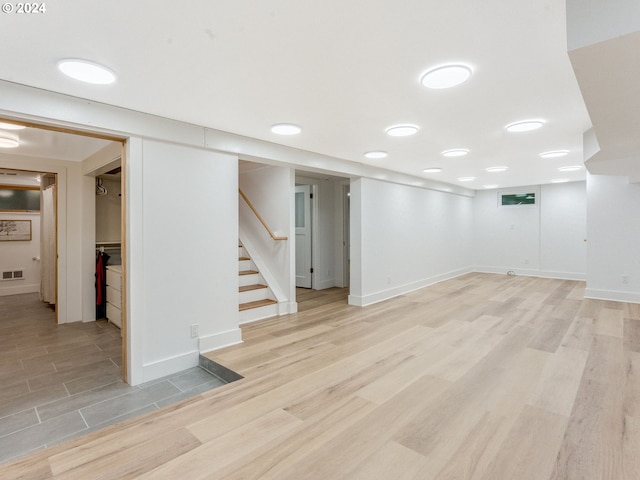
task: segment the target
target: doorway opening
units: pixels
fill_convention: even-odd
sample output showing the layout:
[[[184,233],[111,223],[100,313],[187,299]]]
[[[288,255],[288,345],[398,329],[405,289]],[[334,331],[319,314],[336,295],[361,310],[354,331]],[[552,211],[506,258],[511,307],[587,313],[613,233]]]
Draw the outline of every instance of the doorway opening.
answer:
[[[348,198],[349,179],[325,174],[296,171],[295,180],[295,226],[296,298],[302,300],[310,297],[311,292],[305,292],[306,289],[327,294],[337,294],[329,289],[342,289],[348,292],[349,282],[349,206]]]
[[[105,157],[117,152],[118,161],[123,160],[124,138],[110,136],[2,119],[1,129],[14,127],[9,132],[16,140],[16,148],[0,150],[0,172],[24,172],[24,174],[0,174],[0,184],[6,183],[11,176],[15,182],[24,184],[25,180],[14,180],[27,175],[38,177],[35,185],[24,187],[36,190],[44,207],[49,202],[53,204],[54,216],[47,227],[46,222],[38,220],[36,233],[35,216],[45,218],[44,212],[22,212],[22,215],[31,215],[32,233],[39,235],[38,242],[22,242],[22,250],[18,254],[0,242],[0,265],[7,266],[16,262],[26,266],[23,279],[14,281],[13,286],[21,285],[29,287],[23,291],[5,288],[8,282],[0,283],[0,300],[11,303],[11,294],[28,294],[34,301],[34,311],[43,312],[37,308],[41,297],[56,308],[51,324],[62,326],[63,337],[54,341],[74,345],[73,328],[66,328],[66,324],[90,323],[96,320],[96,270],[95,213],[94,209],[95,191],[94,177],[99,168],[115,159]],[[123,337],[118,340],[120,353],[115,356],[119,376],[126,379],[126,324]],[[79,365],[91,364],[92,358],[96,357],[95,346],[88,349],[89,357],[83,357],[78,351],[72,360]],[[46,270],[51,273],[49,287],[40,277]],[[51,249],[52,266],[46,267],[46,248]],[[47,200],[47,190],[52,190],[51,201]],[[126,199],[122,191],[123,212]],[[0,207],[0,216],[7,214]],[[47,241],[40,247],[40,238]],[[123,244],[122,259],[126,258]],[[20,242],[9,242],[15,245]]]

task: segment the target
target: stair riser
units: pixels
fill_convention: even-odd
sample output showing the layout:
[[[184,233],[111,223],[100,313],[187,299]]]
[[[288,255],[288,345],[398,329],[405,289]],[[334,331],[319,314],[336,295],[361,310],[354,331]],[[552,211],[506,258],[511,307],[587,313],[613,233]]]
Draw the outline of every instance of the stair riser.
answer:
[[[239,293],[239,302],[240,304],[258,300],[269,298],[268,293],[270,292],[266,287],[261,289],[253,290]]]
[[[242,324],[276,316],[278,315],[278,304],[251,309],[239,312],[239,323]]]
[[[264,280],[263,280],[261,275],[259,274],[252,274],[250,275],[240,275],[239,278],[239,286],[242,286],[258,284],[264,284]]]
[[[239,260],[239,269],[240,271],[245,270],[254,270],[257,268],[253,264],[251,260]]]

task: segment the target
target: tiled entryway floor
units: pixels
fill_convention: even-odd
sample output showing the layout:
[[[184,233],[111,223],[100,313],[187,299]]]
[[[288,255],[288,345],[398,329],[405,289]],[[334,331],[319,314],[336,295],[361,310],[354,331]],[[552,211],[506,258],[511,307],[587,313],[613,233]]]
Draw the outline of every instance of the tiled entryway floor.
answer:
[[[55,325],[55,314],[51,308],[38,300],[38,293],[0,297],[0,463],[16,457],[151,411],[222,385],[226,382],[198,367],[132,388],[121,380],[121,344],[120,329],[105,321]]]

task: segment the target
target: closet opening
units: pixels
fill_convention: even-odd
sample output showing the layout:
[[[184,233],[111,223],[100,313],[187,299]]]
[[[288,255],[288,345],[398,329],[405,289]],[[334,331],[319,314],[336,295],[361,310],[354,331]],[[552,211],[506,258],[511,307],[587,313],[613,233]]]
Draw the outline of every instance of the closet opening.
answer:
[[[112,258],[122,269],[126,262],[125,223],[126,199],[123,187],[125,164],[124,150],[126,138],[37,124],[11,119],[0,119],[0,135],[6,132],[17,140],[15,148],[0,148],[0,199],[8,197],[12,192],[3,192],[1,185],[9,184],[14,190],[37,191],[42,206],[39,211],[29,208],[22,212],[9,214],[0,201],[0,221],[17,220],[20,233],[29,225],[31,240],[0,241],[0,270],[10,272],[12,277],[0,282],[0,309],[3,313],[0,330],[33,332],[33,336],[3,335],[4,344],[15,340],[15,358],[3,360],[3,371],[8,371],[17,382],[22,369],[26,376],[24,383],[37,385],[46,378],[67,377],[76,371],[81,375],[86,366],[86,379],[102,375],[108,380],[108,371],[127,381],[126,300],[123,292],[117,303],[121,313],[117,333],[112,340],[103,335],[90,346],[83,346],[84,329],[107,324],[108,320],[97,318],[96,260],[99,247],[113,254]],[[117,204],[108,207],[118,211],[116,237],[98,237],[96,199],[97,177],[102,177],[116,193]],[[22,366],[27,359],[16,358],[29,351],[29,361],[41,359],[43,364],[51,365],[52,372],[30,371]],[[35,333],[34,321],[48,317],[42,334]],[[124,293],[126,284],[123,268],[120,287]],[[55,212],[50,220],[45,212]],[[48,272],[47,282],[40,277]],[[29,346],[31,340],[39,344]],[[112,248],[117,244],[117,254]]]

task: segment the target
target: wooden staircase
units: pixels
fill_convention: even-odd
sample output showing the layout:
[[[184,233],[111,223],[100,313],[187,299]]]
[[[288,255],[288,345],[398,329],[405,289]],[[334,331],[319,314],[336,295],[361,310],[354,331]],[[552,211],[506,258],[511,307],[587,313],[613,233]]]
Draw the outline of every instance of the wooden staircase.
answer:
[[[253,262],[242,245],[239,245],[239,302],[240,324],[266,318],[277,315],[277,301]]]

